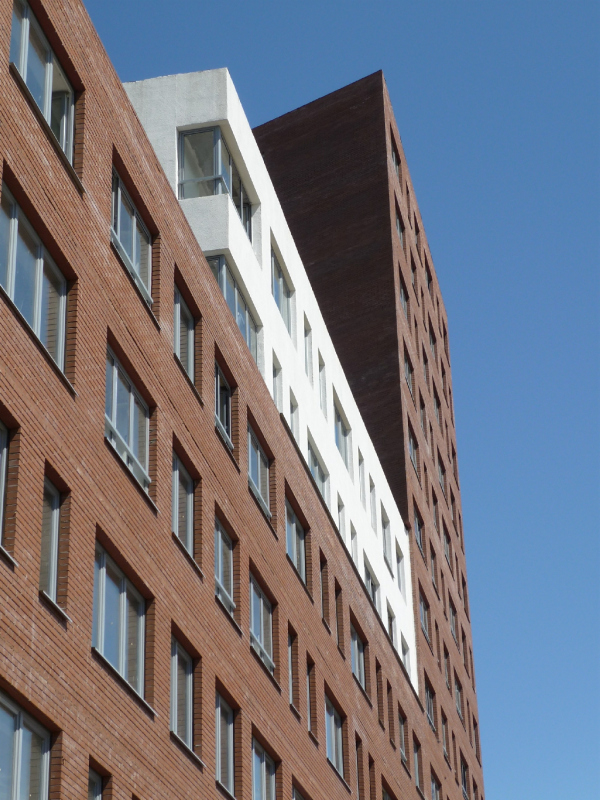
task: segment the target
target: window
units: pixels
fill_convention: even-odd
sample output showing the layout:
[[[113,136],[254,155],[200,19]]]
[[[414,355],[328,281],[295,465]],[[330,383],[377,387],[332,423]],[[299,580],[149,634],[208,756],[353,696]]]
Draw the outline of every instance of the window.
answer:
[[[215,423],[219,431],[225,438],[228,445],[233,449],[233,445],[231,439],[232,435],[231,414],[232,391],[219,365],[215,361]]]
[[[410,675],[410,652],[409,647],[405,640],[403,636],[401,638],[402,662],[405,668],[406,672]]]
[[[353,674],[360,684],[366,691],[365,658],[364,652],[366,646],[353,626],[351,624],[351,668]]]
[[[415,539],[422,553],[423,551],[423,536],[424,524],[422,519],[415,505],[414,510],[414,527]]]
[[[56,603],[57,597],[58,560],[59,538],[60,495],[57,489],[51,484],[49,480],[45,478],[44,485],[42,511],[40,589]]]
[[[406,747],[407,733],[407,722],[406,718],[399,708],[398,715],[399,737],[399,746],[401,757],[403,762],[406,763],[407,759]]]
[[[441,714],[442,737],[443,753],[446,758],[449,759],[449,750],[448,727],[448,722],[443,710]]]
[[[369,596],[370,596],[378,612],[379,610],[379,584],[370,568],[369,568],[365,562],[365,582]]]
[[[463,718],[463,699],[462,686],[455,673],[454,677],[455,693],[455,702],[457,711],[462,721]]]
[[[427,438],[427,429],[426,431],[427,420],[425,404],[422,397],[420,395],[420,404],[419,402],[420,410],[420,424],[426,440]]]
[[[423,347],[422,352],[423,374],[426,385],[429,387],[429,372],[428,361],[427,357],[425,353],[425,349]]]
[[[434,409],[437,422],[441,427],[441,416],[440,411],[441,405],[439,397],[434,385],[433,393],[434,395]]]
[[[106,362],[105,432],[105,437],[113,446],[145,491],[149,491],[150,479],[148,473],[149,412],[148,407],[134,387],[130,379],[112,352],[108,348]]]
[[[274,403],[278,411],[282,412],[282,369],[274,353],[273,352],[272,373],[273,380],[272,391],[272,395]]]
[[[316,707],[316,685],[315,666],[307,654],[307,670],[306,674],[307,684],[307,724],[309,732],[311,732],[316,736],[317,730]]]
[[[365,473],[365,469],[364,460],[359,449],[358,454],[358,462],[359,484],[359,491],[361,504],[366,508],[366,496]]]
[[[320,353],[318,353],[319,373],[319,395],[320,407],[326,418],[327,416],[327,398],[326,375],[325,365]]]
[[[384,559],[393,576],[392,557],[392,544],[391,537],[390,522],[384,509],[381,505],[381,515],[382,537]]]
[[[326,744],[327,758],[341,776],[344,774],[343,759],[343,743],[342,718],[329,699],[326,694],[325,699],[326,733]]]
[[[216,697],[216,765],[217,779],[228,792],[233,795],[234,791],[234,712],[221,696],[217,692]]]
[[[233,543],[218,519],[215,519],[215,593],[222,603],[232,616],[236,605],[233,598]]]
[[[338,494],[338,530],[343,539],[345,540],[345,508],[342,500]]]
[[[308,463],[311,474],[316,483],[320,493],[327,504],[327,490],[328,478],[309,441],[308,446]]]
[[[454,639],[458,644],[457,631],[457,624],[456,609],[452,600],[450,599],[449,603],[450,625],[452,634]]]
[[[257,344],[258,328],[244,295],[229,266],[224,256],[214,256],[206,259],[209,265],[241,333],[249,348],[255,362],[258,362],[258,353]]]
[[[149,234],[126,190],[118,174],[113,169],[112,190],[112,217],[111,240],[140,292],[148,304],[152,305],[151,290],[151,242]]]
[[[441,784],[432,772],[431,779],[431,794],[432,800],[441,800]]]
[[[179,145],[179,200],[221,194],[229,194],[240,218],[247,235],[251,239],[251,203],[236,166],[225,143],[219,127],[181,133]]]
[[[405,228],[403,221],[399,213],[398,209],[396,209],[396,228],[402,249],[404,250],[405,248],[404,234]]]
[[[448,689],[451,689],[450,674],[450,660],[449,653],[447,649],[444,644],[444,667],[445,679]]]
[[[357,534],[355,528],[351,523],[350,527],[351,531],[351,552],[352,558],[355,563],[358,563],[358,547]]]
[[[418,477],[419,477],[418,448],[418,444],[415,437],[411,427],[409,425],[409,454],[411,462]]]
[[[422,775],[421,752],[421,747],[419,742],[415,739],[413,739],[413,750],[414,772],[415,782],[416,786],[420,789],[422,785]]]
[[[329,628],[329,586],[328,563],[322,552],[320,554],[320,585],[321,603],[322,617]]]
[[[291,297],[292,293],[274,250],[272,248],[271,253],[272,279],[272,294],[288,331],[291,332]]]
[[[416,247],[418,253],[420,253],[420,232],[418,224],[415,215],[414,226],[414,237],[415,249]]]
[[[397,545],[396,552],[396,570],[397,584],[399,589],[403,596],[405,596],[405,587],[404,564],[404,558],[402,552]]]
[[[295,513],[286,499],[286,537],[287,553],[303,582],[306,583],[306,565],[305,542],[305,532]]]
[[[446,471],[440,455],[438,450],[438,477],[441,489],[445,497],[446,495]]]
[[[10,52],[10,61],[15,64],[68,160],[72,163],[73,153],[74,108],[74,92],[27,2],[23,0],[14,0],[13,10]]]
[[[422,629],[428,641],[430,640],[429,621],[429,605],[427,601],[422,593],[420,593],[419,600],[419,604],[420,620]]]
[[[88,800],[102,800],[102,777],[90,768],[88,779]]]
[[[407,353],[405,351],[404,358],[404,365],[405,377],[410,393],[414,398],[414,371],[411,363]]]
[[[408,319],[408,297],[407,290],[405,286],[404,281],[400,277],[400,301],[402,309],[406,318]]]
[[[172,499],[172,530],[189,553],[193,555],[194,482],[177,455],[173,452]]]
[[[249,464],[248,468],[249,482],[251,488],[267,514],[270,518],[269,503],[269,461],[256,436],[250,427],[248,427],[248,444]]]
[[[469,772],[468,767],[461,753],[460,763],[461,765],[461,782],[462,792],[465,800],[469,800]]]
[[[191,749],[193,745],[192,736],[193,704],[193,678],[192,659],[176,639],[172,636],[171,659],[171,730]]]
[[[432,279],[432,275],[426,260],[425,268],[426,274],[426,280],[427,288],[430,294],[432,294],[433,289],[432,285],[433,281]]]
[[[295,787],[293,787],[292,792],[292,800],[304,800],[303,796],[300,793]]]
[[[350,469],[350,457],[351,453],[350,436],[350,431],[345,422],[337,406],[335,406],[335,419],[334,424],[335,440],[336,446],[347,468]]]
[[[275,765],[273,761],[256,739],[253,739],[252,746],[253,755],[252,758],[252,800],[275,800]]]
[[[296,707],[298,688],[298,652],[297,635],[290,627],[288,630],[288,677],[289,699],[290,705]]]
[[[145,601],[102,548],[97,544],[95,560],[93,623],[92,645],[139,694],[143,697],[144,677],[145,609]]]
[[[392,141],[391,147],[391,151],[392,163],[395,171],[398,178],[400,178],[400,160],[395,146]]]
[[[49,791],[49,769],[50,733],[27,714],[7,696],[0,692],[0,790],[3,800],[47,799]]]
[[[437,589],[437,564],[435,552],[430,548],[430,562],[432,582],[433,586]]]
[[[194,378],[194,318],[182,297],[177,287],[175,287],[174,294],[174,351],[185,371],[193,382]]]
[[[304,321],[304,350],[305,372],[312,384],[313,378],[312,344],[312,331],[305,316]]]
[[[436,730],[435,709],[435,693],[427,679],[425,685],[426,712],[428,721],[431,727],[434,731]]]
[[[440,529],[439,520],[439,510],[438,501],[434,491],[432,491],[433,518],[435,528],[439,535],[439,527]]]
[[[371,526],[374,531],[377,532],[377,514],[376,493],[375,486],[371,478],[369,478],[370,507],[371,517]]]
[[[396,619],[394,614],[391,608],[388,603],[387,610],[387,628],[388,634],[393,645],[396,646]]]
[[[4,546],[4,511],[6,487],[6,482],[8,462],[8,431],[1,422],[0,425],[0,546]]]
[[[66,317],[66,297],[67,283],[36,235],[5,185],[3,183],[0,210],[0,283],[15,306],[61,370],[64,370],[64,356]]]
[[[416,266],[413,258],[411,253],[411,281],[412,285],[415,290],[415,294],[417,292],[416,271]]]
[[[275,666],[273,659],[273,632],[272,621],[273,613],[271,604],[262,591],[254,578],[250,575],[250,638],[251,644],[270,672],[274,674]]]
[[[443,533],[444,551],[445,557],[451,569],[452,569],[451,543],[450,537],[445,525],[444,523],[443,528]]]

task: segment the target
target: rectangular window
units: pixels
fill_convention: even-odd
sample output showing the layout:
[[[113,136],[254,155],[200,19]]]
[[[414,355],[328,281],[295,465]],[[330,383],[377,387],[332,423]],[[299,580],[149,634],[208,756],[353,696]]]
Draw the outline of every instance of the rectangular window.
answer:
[[[454,639],[458,644],[457,629],[457,622],[456,609],[452,600],[450,599],[449,603],[450,625],[452,634]]]
[[[93,630],[92,645],[142,697],[144,692],[145,601],[101,547],[97,544],[95,562]]]
[[[396,619],[394,614],[391,608],[388,603],[387,610],[387,628],[388,634],[393,645],[396,647]]]
[[[74,110],[74,92],[27,2],[23,0],[14,0],[10,49],[10,60],[16,66],[68,160],[72,163],[73,153]]]
[[[273,761],[256,739],[253,739],[252,746],[252,800],[275,800],[275,765]]]
[[[338,510],[338,530],[343,539],[345,540],[345,508],[343,502],[338,494],[338,500],[337,504]]]
[[[420,593],[419,600],[419,604],[420,620],[422,629],[428,641],[430,640],[429,623],[429,605],[426,600],[422,593]]]
[[[88,791],[87,800],[102,800],[102,777],[90,768],[88,779]]]
[[[460,761],[461,767],[461,781],[462,793],[465,800],[469,800],[469,772],[468,767],[461,753]]]
[[[405,379],[412,397],[414,397],[414,372],[412,364],[406,352],[405,351],[404,360],[404,365]]]
[[[313,369],[312,346],[312,331],[306,317],[304,319],[304,354],[305,372],[312,385],[313,377]]]
[[[408,294],[403,280],[400,277],[400,303],[405,316],[408,320]]]
[[[405,596],[405,586],[404,563],[404,558],[402,552],[397,545],[396,552],[396,572],[397,584],[399,589],[403,596]]]
[[[437,589],[437,564],[435,552],[430,548],[430,562],[432,582],[433,586]]]
[[[250,575],[250,638],[251,644],[271,673],[274,673],[275,667],[273,660],[273,626],[272,621],[273,613],[271,604],[262,591],[254,578]]]
[[[219,598],[232,616],[236,606],[233,597],[233,543],[219,520],[215,518],[215,594]]]
[[[257,346],[258,332],[257,324],[251,312],[243,292],[235,278],[224,256],[207,257],[207,261],[240,331],[249,348],[255,362],[258,363],[258,350]]]
[[[369,596],[370,596],[377,610],[379,611],[379,585],[370,569],[365,562],[365,582]]]
[[[189,553],[193,556],[194,489],[194,482],[176,454],[173,452],[172,497],[172,530]]]
[[[446,471],[440,455],[438,450],[438,477],[441,489],[445,497],[446,495]]]
[[[402,658],[402,662],[409,676],[410,674],[410,650],[403,636],[401,638]]]
[[[414,771],[415,783],[419,790],[422,786],[422,775],[421,752],[421,747],[419,742],[415,739],[413,739],[413,751]]]
[[[326,734],[326,745],[327,757],[330,762],[342,777],[344,776],[343,757],[343,743],[342,720],[340,715],[326,695],[325,700]]]
[[[232,796],[234,793],[234,712],[221,696],[217,692],[216,697],[216,764],[217,780]]]
[[[444,551],[445,557],[451,569],[452,569],[451,543],[450,537],[445,525],[444,523],[443,528],[443,533]]]
[[[405,249],[405,236],[404,238],[405,227],[402,219],[400,214],[396,208],[396,228],[400,243],[403,250]]]
[[[400,160],[394,144],[393,145],[393,141],[391,147],[392,162],[395,172],[398,178],[400,178]]]
[[[326,375],[325,364],[320,353],[318,353],[319,373],[319,393],[320,407],[326,418],[327,416],[327,396]]]
[[[423,540],[423,536],[424,524],[422,519],[415,505],[414,510],[414,527],[415,539],[422,553],[424,548]]]
[[[290,626],[288,629],[288,674],[289,704],[295,708],[299,699],[298,684],[298,650],[297,635]]]
[[[361,504],[366,508],[366,494],[365,473],[365,469],[364,460],[359,449],[358,454],[358,462],[359,484],[359,491]]]
[[[389,519],[382,505],[381,508],[381,517],[382,535],[383,553],[385,561],[393,576],[392,557],[392,541],[390,523]]]
[[[377,514],[376,493],[375,486],[371,478],[369,478],[370,507],[371,517],[371,526],[374,531],[377,532]]]
[[[407,722],[406,718],[399,708],[398,715],[399,737],[399,746],[402,762],[407,763],[406,743],[407,737]]]
[[[6,482],[8,462],[8,431],[1,422],[0,424],[0,546],[4,546],[4,530]]]
[[[429,388],[429,374],[428,361],[427,357],[425,353],[425,349],[423,347],[422,352],[422,356],[423,372],[425,383]]]
[[[431,794],[432,800],[441,800],[441,784],[433,774],[431,776]]]
[[[435,693],[427,680],[425,686],[426,712],[428,721],[431,727],[434,731],[436,730],[435,709]]]
[[[269,503],[269,461],[256,436],[250,427],[248,427],[248,448],[249,462],[248,469],[249,483],[251,488],[261,503],[266,513],[270,518]]]
[[[450,668],[450,662],[449,653],[447,649],[444,644],[444,669],[446,685],[449,690],[451,689]]]
[[[272,395],[274,403],[278,411],[282,412],[282,369],[273,351],[272,376],[273,380],[272,391]]]
[[[434,384],[433,395],[434,393],[434,409],[437,422],[441,427],[441,411],[440,413],[441,405],[440,400],[436,389]]]
[[[447,719],[445,715],[442,710],[441,718],[443,754],[449,760],[449,750],[448,727],[448,723]]]
[[[251,203],[237,167],[230,154],[219,127],[188,131],[180,134],[179,145],[179,200],[221,194],[229,194],[249,238],[252,236],[251,221]]]
[[[0,796],[9,800],[48,800],[49,790],[50,733],[33,719],[7,696],[0,692]]]
[[[335,418],[334,423],[335,443],[345,465],[349,469],[350,467],[350,456],[351,452],[350,437],[350,430],[346,424],[337,406],[334,406],[334,414]]]
[[[0,207],[0,283],[15,306],[61,370],[64,370],[67,282],[56,266],[5,185],[3,183]]]
[[[355,528],[351,523],[350,527],[351,531],[351,553],[353,561],[356,563],[358,562],[358,547],[357,534]]]
[[[309,731],[316,735],[317,730],[316,707],[316,685],[315,666],[307,654],[307,668],[306,675],[307,697],[307,725]]]
[[[462,686],[455,673],[454,677],[455,693],[455,702],[457,711],[462,721],[463,718],[463,701]]]
[[[192,659],[176,639],[172,636],[171,659],[171,729],[189,748],[193,747],[192,731],[193,719],[193,669]]]
[[[215,361],[215,423],[218,430],[225,439],[226,442],[233,451],[232,435],[232,417],[231,413],[232,395],[232,391],[219,365]]]
[[[41,550],[40,590],[44,592],[56,603],[57,597],[58,560],[59,542],[60,494],[47,478],[44,480],[42,515]]]
[[[149,413],[148,407],[135,388],[132,382],[112,352],[108,348],[106,362],[105,433],[105,437],[113,446],[145,491],[149,491],[150,479],[148,473]]]
[[[292,293],[276,255],[272,249],[271,254],[272,278],[272,291],[273,297],[282,317],[289,334],[291,331],[291,297]]]
[[[416,438],[412,430],[409,425],[409,456],[411,461],[418,478],[419,476],[418,445]]]
[[[329,611],[329,585],[328,564],[326,559],[322,553],[320,555],[320,585],[321,603],[322,617],[329,627],[329,620],[330,616]]]
[[[430,350],[435,362],[436,356],[436,338],[432,326],[431,322],[430,320],[429,329],[429,336]]]
[[[420,395],[420,425],[426,439],[427,439],[427,420],[425,404],[422,397]]]
[[[306,566],[305,543],[305,532],[296,515],[286,499],[286,539],[287,553],[295,567],[303,582],[306,583]]]
[[[365,660],[364,652],[365,648],[364,642],[351,624],[351,668],[353,674],[360,684],[366,691]]]
[[[152,305],[151,288],[151,242],[150,235],[128,194],[117,172],[113,170],[112,189],[112,216],[111,239],[140,292],[148,304]]]
[[[290,426],[293,436],[297,442],[299,438],[299,417],[298,404],[295,399],[290,389]]]
[[[316,483],[320,493],[327,504],[328,500],[327,494],[328,482],[328,477],[323,468],[313,448],[309,441],[308,446],[308,463],[311,474]]]
[[[174,351],[184,369],[192,381],[194,381],[194,318],[182,297],[177,287],[175,285],[174,296]]]

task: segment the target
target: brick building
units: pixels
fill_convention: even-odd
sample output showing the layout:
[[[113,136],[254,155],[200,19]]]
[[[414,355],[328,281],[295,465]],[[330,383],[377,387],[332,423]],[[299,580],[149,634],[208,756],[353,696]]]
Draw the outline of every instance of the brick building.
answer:
[[[232,798],[392,798],[461,795],[461,760],[468,797],[482,797],[476,731],[471,743],[449,699],[427,689],[433,666],[416,631],[418,581],[424,581],[398,487],[338,345],[309,268],[308,274],[228,74],[224,69],[122,86],[81,3],[76,0],[1,0],[0,13],[0,143],[2,158],[0,225],[0,610],[0,798]],[[440,737],[444,718],[454,743],[446,761]]]

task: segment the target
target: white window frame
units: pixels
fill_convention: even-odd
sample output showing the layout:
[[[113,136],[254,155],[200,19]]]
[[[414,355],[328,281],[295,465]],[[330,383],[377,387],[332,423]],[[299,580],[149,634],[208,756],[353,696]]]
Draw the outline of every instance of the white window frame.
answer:
[[[174,293],[174,352],[190,379],[194,382],[194,344],[195,322],[194,318],[189,308],[185,302],[177,286],[175,286]],[[188,348],[187,357],[183,360],[181,352],[181,327],[183,323],[187,329],[188,335]]]
[[[269,460],[256,435],[250,426],[248,426],[248,482],[251,489],[268,518],[272,518],[269,505],[269,468],[270,470]],[[258,485],[252,476],[252,455],[256,453],[256,457]]]
[[[370,509],[371,522],[371,526],[374,532],[377,533],[377,504],[375,484],[370,476],[369,481]]]
[[[287,499],[286,500],[286,544],[287,554],[292,562],[303,582],[306,583],[306,533]]]
[[[327,759],[341,776],[344,777],[343,750],[343,722],[341,716],[327,695],[325,695],[326,744]]]
[[[396,618],[396,617],[389,603],[387,605],[387,618],[388,616],[387,625],[387,631],[391,641],[394,647],[397,648]]]
[[[310,440],[307,447],[308,451],[308,457],[307,459],[310,472],[317,485],[317,487],[327,506],[329,505],[328,490],[329,492],[329,476],[326,472]]]
[[[151,481],[147,471],[149,442],[149,407],[143,399],[110,347],[107,350],[107,374],[110,360],[111,400],[111,418],[105,413],[105,436],[145,491],[148,492]],[[134,427],[134,408],[136,399],[145,415],[145,443],[146,463],[142,464],[134,453],[130,442],[126,442],[117,429],[116,425],[117,405],[116,401],[118,376],[119,372],[128,386],[129,398],[129,438],[132,439]]]
[[[215,517],[215,594],[224,605],[228,611],[232,616],[236,606],[233,597],[233,586],[234,582],[233,569],[233,542],[218,519]],[[229,561],[230,583],[230,587],[225,586],[224,579],[223,559],[226,557]]]
[[[362,505],[366,510],[366,495],[365,472],[365,468],[364,459],[359,448],[358,453],[358,472],[359,488],[360,500]]]
[[[304,321],[304,352],[305,372],[311,384],[313,383],[313,364],[312,341],[312,330],[305,316]]]
[[[230,449],[233,450],[234,446],[231,438],[232,432],[232,390],[223,372],[215,360],[215,425]],[[221,411],[224,406],[225,412],[225,419],[221,419]]]
[[[56,603],[57,599],[58,565],[60,510],[61,498],[59,490],[45,477],[44,482],[44,494],[42,516],[45,511],[46,493],[50,500],[50,511],[49,530],[45,531],[42,517],[42,532],[41,539],[42,555],[46,547],[48,554],[48,568],[47,581],[43,580],[42,572],[40,569],[40,590]],[[50,537],[48,542],[43,542],[46,535]]]
[[[2,183],[2,200],[9,205],[8,218],[8,250],[6,254],[6,283],[3,287],[7,295],[29,327],[63,373],[64,371],[66,328],[66,309],[67,281],[56,265],[21,209],[4,183]],[[35,274],[34,278],[32,320],[27,319],[16,304],[15,294],[18,236],[19,227],[23,228],[35,244]],[[42,339],[43,293],[44,271],[46,266],[59,284],[59,302],[57,314],[58,327],[56,345],[56,356],[47,347]],[[5,209],[1,208],[0,214],[5,215]]]
[[[208,263],[237,325],[250,351],[254,360],[258,365],[258,337],[259,327],[251,311],[244,292],[235,277],[224,255],[218,255],[207,258]],[[243,318],[243,329],[239,323]],[[232,294],[228,296],[228,286]]]
[[[428,641],[430,641],[429,622],[429,606],[422,592],[420,592],[419,597],[419,612],[421,627]]]
[[[142,596],[100,545],[96,544],[94,601],[95,605],[94,614],[93,646],[138,694],[143,698],[144,694],[145,662],[145,601]],[[120,579],[120,592],[118,630],[119,646],[118,665],[112,664],[105,655],[105,629],[106,619],[105,596],[106,572],[107,565]],[[126,674],[127,656],[127,593],[131,593],[138,604],[138,616],[139,622],[137,648],[137,685],[130,682]]]
[[[392,553],[392,545],[391,524],[382,504],[380,507],[381,513],[382,542],[383,550],[384,560],[393,578]]]
[[[4,546],[4,538],[5,516],[4,512],[8,463],[8,430],[0,421],[0,547]]]
[[[271,250],[271,260],[272,294],[287,330],[291,335],[292,327],[292,297],[293,293],[289,285],[285,275],[273,248]]]
[[[327,390],[326,369],[325,364],[320,352],[318,350],[319,383],[319,396],[320,408],[327,420]]]
[[[351,440],[351,430],[347,424],[342,413],[338,407],[337,403],[334,403],[334,435],[336,446],[347,469],[350,471],[351,465],[351,453],[352,449]]]
[[[396,546],[396,575],[398,588],[405,599],[406,597],[406,585],[404,567],[404,556],[398,544]]]
[[[365,691],[366,691],[365,657],[364,655],[365,645],[362,639],[351,623],[351,668],[354,676]]]
[[[250,574],[250,643],[270,672],[274,674],[275,666],[273,659],[273,607],[254,577]],[[259,604],[259,631],[254,626],[256,605]],[[270,641],[265,641],[267,631]]]
[[[374,604],[379,613],[379,602],[380,586],[376,579],[370,566],[366,562],[366,556],[364,565],[365,573],[365,582],[368,593]]]
[[[51,734],[10,698],[0,691],[0,709],[14,718],[14,725],[12,743],[13,750],[12,765],[12,779],[9,794],[4,796],[2,800],[19,800],[22,796],[21,782],[24,780],[23,773],[29,773],[30,766],[23,763],[24,751],[25,750],[23,740],[25,729],[39,737],[42,741],[42,757],[40,765],[40,791],[39,796],[40,800],[47,800],[49,791],[50,753]]]
[[[15,65],[28,88],[32,97],[38,106],[44,118],[50,127],[69,163],[73,162],[74,116],[74,91],[56,56],[41,29],[40,25],[26,0],[14,0],[12,23],[13,29],[15,24],[14,5],[20,5],[22,10],[21,36],[19,42],[13,38],[14,32],[11,28],[10,59]],[[28,57],[31,29],[33,29],[46,51],[45,58],[44,97],[40,106],[27,81]],[[61,117],[60,132],[58,137],[52,126],[52,99],[53,73],[56,69],[68,88],[65,99],[66,105]],[[19,49],[18,56],[14,49],[16,45]]]
[[[221,785],[233,796],[234,791],[235,771],[234,773],[235,761],[234,734],[234,714],[231,708],[217,691],[216,696],[216,780]],[[227,728],[226,737],[226,743],[227,749],[225,753],[221,753],[221,746],[222,736],[221,732],[222,716],[225,716]],[[228,760],[224,766],[221,762],[224,756]],[[226,784],[221,779],[225,770]]]
[[[252,759],[252,800],[275,800],[275,763],[255,738],[253,738],[252,743],[253,758]],[[261,785],[257,786],[257,776],[255,772],[257,768],[261,771],[258,777]]]
[[[173,452],[172,489],[172,530],[189,554],[193,556],[194,507],[194,481],[175,452]],[[180,508],[180,498],[179,491],[180,481],[184,484],[186,494],[185,499],[185,530],[180,530],[179,518]]]
[[[139,213],[116,170],[113,167],[112,200],[111,229],[111,240],[134,282],[148,305],[152,306],[153,302],[151,294],[152,260],[152,238]],[[136,228],[132,234],[132,257],[127,253],[121,241],[121,197],[125,197],[126,202],[132,207]],[[136,234],[138,227],[140,232],[147,240],[147,263],[143,266],[140,260],[139,272],[135,265],[138,259]],[[142,276],[142,266],[147,272],[147,282]]]
[[[191,749],[193,748],[193,661],[191,657],[174,636],[172,637],[171,648],[171,688],[170,723],[172,732]],[[179,731],[179,721],[178,717],[179,705],[179,691],[184,691],[184,736]],[[183,688],[179,684],[179,678],[178,665],[180,659],[184,663],[185,675]]]

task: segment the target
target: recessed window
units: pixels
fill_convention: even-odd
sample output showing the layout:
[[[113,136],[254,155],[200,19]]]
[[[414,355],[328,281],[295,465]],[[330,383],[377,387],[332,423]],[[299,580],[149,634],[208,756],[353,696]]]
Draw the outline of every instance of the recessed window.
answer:
[[[450,625],[451,631],[454,639],[458,644],[457,629],[457,622],[456,609],[452,600],[450,599],[449,603]]]
[[[312,385],[313,377],[313,367],[312,344],[312,330],[305,316],[304,321],[304,354],[305,372]]]
[[[398,545],[397,544],[396,551],[396,575],[398,588],[404,597],[405,595],[405,586],[404,563],[404,557]]]
[[[444,671],[446,684],[449,690],[451,687],[451,679],[450,677],[451,673],[450,660],[449,653],[447,649],[444,644]]]
[[[217,692],[216,697],[216,766],[217,780],[232,796],[234,793],[234,712],[224,699]]]
[[[290,391],[290,428],[294,437],[297,442],[299,438],[299,414],[298,405],[291,390]]]
[[[59,537],[60,507],[60,495],[58,491],[49,480],[45,479],[44,484],[42,512],[41,555],[40,584],[40,590],[44,592],[56,603],[57,597]]]
[[[404,223],[398,209],[396,209],[396,228],[400,243],[403,250],[405,249],[405,239],[404,235],[405,229]]]
[[[325,417],[327,417],[327,389],[325,363],[319,351],[318,355],[319,371],[319,395],[320,407]]]
[[[445,497],[446,495],[446,472],[445,467],[441,459],[440,454],[438,450],[438,477],[440,486]]]
[[[436,356],[436,338],[432,326],[431,322],[430,320],[429,329],[429,339],[430,349],[432,356],[435,362]]]
[[[412,397],[414,397],[414,372],[412,364],[410,360],[406,351],[405,350],[404,359],[404,363],[405,379]]]
[[[358,455],[359,491],[361,503],[364,508],[366,508],[366,496],[365,473],[365,469],[364,460],[361,453],[359,448]]]
[[[151,290],[151,242],[149,234],[126,190],[117,172],[113,170],[112,187],[112,217],[111,240],[141,293],[148,304],[152,305]]]
[[[439,397],[436,390],[434,385],[433,393],[434,395],[434,407],[436,419],[439,425],[441,426],[441,405]]]
[[[275,800],[275,763],[266,752],[256,739],[253,739],[252,746],[252,800]]]
[[[455,702],[457,711],[462,721],[463,717],[463,695],[462,686],[455,673],[454,677],[455,693]]]
[[[258,362],[257,336],[258,328],[245,297],[224,256],[214,256],[206,259],[209,265],[243,337],[246,342],[255,361]]]
[[[255,434],[249,426],[248,429],[248,454],[249,458],[248,473],[250,487],[267,514],[270,518],[269,504],[269,461]]]
[[[270,602],[258,585],[255,579],[251,575],[250,580],[250,638],[251,644],[271,673],[276,669],[273,660],[273,610]]]
[[[60,369],[64,371],[64,359],[67,282],[56,266],[5,185],[3,183],[0,211],[0,284],[25,320],[50,354]]]
[[[432,275],[426,260],[425,270],[426,272],[426,280],[427,288],[430,294],[432,293],[433,287],[432,285],[433,283]]]
[[[337,504],[338,510],[338,530],[343,539],[345,540],[345,505],[338,494],[338,500]]]
[[[392,558],[392,542],[390,522],[382,504],[381,509],[381,516],[382,538],[384,559],[388,567],[393,575]]]
[[[444,523],[443,526],[443,535],[444,551],[445,557],[452,570],[451,542],[449,534]]]
[[[392,140],[391,147],[391,151],[392,163],[396,174],[399,179],[400,177],[400,159],[393,141]]]
[[[215,593],[232,616],[236,606],[233,597],[233,542],[218,519],[215,519]]]
[[[215,361],[215,423],[219,431],[224,437],[227,444],[233,449],[232,436],[231,413],[232,391],[228,382],[218,364]]]
[[[326,744],[327,758],[341,776],[344,774],[343,759],[343,741],[342,718],[326,694],[325,699],[326,735]]]
[[[420,424],[426,440],[427,438],[427,420],[425,404],[421,395],[419,393],[420,404],[419,402],[420,410]]]
[[[190,554],[193,554],[193,527],[194,505],[194,482],[177,455],[173,452],[172,497],[172,531]]]
[[[441,800],[441,784],[437,779],[432,773],[431,780],[431,794],[432,800]]]
[[[408,294],[404,282],[402,278],[400,278],[400,301],[402,309],[406,318],[408,319]]]
[[[7,696],[0,692],[0,795],[8,800],[48,799],[49,787],[50,733],[40,725]]]
[[[350,430],[336,404],[334,408],[335,417],[334,424],[335,440],[336,446],[347,468],[351,467],[350,466],[351,447]]]
[[[379,584],[370,568],[369,568],[365,562],[365,582],[368,593],[376,608],[379,612]]]
[[[399,708],[398,715],[399,737],[399,746],[401,758],[405,764],[407,761],[407,744],[406,746],[407,738],[407,719]]]
[[[415,505],[414,510],[414,527],[415,539],[422,553],[423,551],[423,536],[424,524],[422,519]]]
[[[377,532],[377,512],[376,491],[374,483],[371,477],[369,479],[370,510],[371,522],[371,526],[374,531]]]
[[[320,493],[327,504],[327,493],[328,477],[317,456],[312,446],[309,441],[308,446],[308,463],[311,474],[316,483]]]
[[[291,332],[291,297],[292,293],[274,250],[271,250],[272,279],[272,291],[273,297],[282,317],[288,332]]]
[[[410,649],[403,636],[401,638],[402,662],[407,672],[410,676]]]
[[[433,730],[436,731],[435,708],[435,693],[427,680],[425,686],[426,712],[428,721]]]
[[[179,145],[179,200],[221,194],[229,194],[249,238],[252,234],[251,221],[251,203],[237,167],[230,154],[219,127],[181,133]]]
[[[421,627],[428,641],[430,640],[430,625],[429,618],[430,612],[429,605],[426,599],[422,593],[420,593],[419,598],[419,611],[420,617]]]
[[[74,92],[28,4],[22,0],[14,0],[10,49],[10,61],[15,64],[58,142],[70,162],[73,157],[74,104]]]
[[[391,608],[388,603],[387,610],[387,628],[388,634],[393,645],[396,646],[397,642],[396,635],[396,619],[394,614]]]
[[[138,693],[143,696],[144,676],[145,604],[142,597],[101,547],[97,544],[95,562],[93,630],[92,643],[97,650]]]
[[[102,777],[90,768],[88,778],[88,791],[87,800],[102,800],[102,792],[103,784]]]
[[[419,476],[418,446],[416,438],[413,432],[411,427],[409,425],[409,435],[408,440],[409,456],[411,461],[418,478]]]
[[[305,542],[305,532],[290,504],[286,500],[286,541],[287,553],[295,567],[303,582],[306,582],[306,565]]]
[[[174,294],[174,351],[184,369],[192,381],[194,380],[194,318],[182,297],[177,287],[175,287]]]
[[[108,349],[106,363],[105,431],[105,436],[112,445],[144,489],[148,491],[150,480],[148,473],[149,411],[147,405],[139,394],[125,371],[110,349]]]
[[[420,789],[422,786],[422,774],[421,751],[421,747],[419,742],[415,739],[413,739],[413,752],[414,774],[416,787]]]
[[[8,431],[1,422],[0,424],[0,546],[4,546],[4,530],[6,482],[8,462]]]
[[[352,672],[364,690],[366,689],[365,658],[364,654],[365,646],[363,641],[353,626],[351,624],[351,666]]]
[[[355,563],[358,563],[358,547],[357,534],[353,524],[350,525],[351,533],[351,552],[352,558]]]
[[[460,764],[461,762],[461,784],[463,796],[465,800],[469,800],[469,772],[467,764],[461,754]]]
[[[192,735],[193,719],[193,666],[191,657],[176,639],[172,636],[171,657],[171,729],[189,748],[193,747]]]
[[[282,369],[273,351],[272,372],[273,383],[272,390],[272,397],[277,410],[281,412],[282,408]]]
[[[449,745],[448,726],[448,722],[446,716],[442,710],[441,717],[442,737],[443,753],[446,758],[449,758]]]

